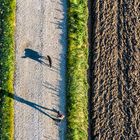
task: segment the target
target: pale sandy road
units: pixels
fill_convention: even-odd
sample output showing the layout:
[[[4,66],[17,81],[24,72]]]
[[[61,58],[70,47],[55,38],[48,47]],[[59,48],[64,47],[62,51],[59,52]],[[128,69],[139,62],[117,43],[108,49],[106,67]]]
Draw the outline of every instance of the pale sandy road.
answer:
[[[17,0],[16,23],[16,32],[15,36],[16,48],[16,62],[15,83],[14,88],[15,86],[15,130],[14,139],[17,140],[64,140],[66,127],[66,122],[57,123],[48,116],[55,113],[37,106],[38,105],[50,109],[55,108],[60,110],[65,113],[65,82],[66,48],[67,44],[66,39],[66,9],[67,5],[65,0]],[[22,58],[24,55],[24,48],[29,48],[39,53],[44,56],[50,55],[52,59],[52,68],[50,68],[46,65],[41,65],[38,61],[28,58]]]

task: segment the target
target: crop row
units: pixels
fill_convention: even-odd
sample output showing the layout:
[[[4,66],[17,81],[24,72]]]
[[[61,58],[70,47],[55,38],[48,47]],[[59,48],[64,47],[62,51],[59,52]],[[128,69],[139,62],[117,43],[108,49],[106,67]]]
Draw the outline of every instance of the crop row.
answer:
[[[13,138],[14,129],[13,124],[14,117],[13,103],[12,99],[7,96],[8,93],[13,93],[13,88],[14,70],[14,34],[15,16],[15,0],[0,0],[0,139],[3,140],[12,140]]]
[[[87,24],[88,16],[87,1],[83,0],[69,0],[68,7],[68,46],[67,73],[67,119],[68,123],[67,130],[67,139],[72,140],[86,140],[88,137],[88,130],[87,132],[88,126],[88,110],[87,112],[88,94],[87,73],[88,65],[88,53]]]

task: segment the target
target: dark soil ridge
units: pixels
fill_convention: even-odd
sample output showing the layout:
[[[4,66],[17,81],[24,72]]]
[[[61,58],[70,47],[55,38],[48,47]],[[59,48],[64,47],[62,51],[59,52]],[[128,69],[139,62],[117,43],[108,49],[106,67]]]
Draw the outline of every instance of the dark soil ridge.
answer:
[[[93,58],[92,51],[93,47],[92,45],[94,41],[93,37],[95,36],[95,26],[94,22],[95,16],[95,9],[94,4],[95,6],[96,1],[88,0],[88,9],[89,13],[88,22],[88,34],[89,50],[89,57],[88,62],[89,66],[88,73],[88,81],[89,85],[88,98],[89,96],[88,101],[88,112],[89,112],[88,116],[89,120],[87,121],[89,121],[88,136],[88,140],[91,140],[91,129],[92,121],[91,123],[92,117],[92,105],[91,107],[92,103],[92,94],[91,94],[93,89],[92,88],[92,73],[93,69],[92,62]]]

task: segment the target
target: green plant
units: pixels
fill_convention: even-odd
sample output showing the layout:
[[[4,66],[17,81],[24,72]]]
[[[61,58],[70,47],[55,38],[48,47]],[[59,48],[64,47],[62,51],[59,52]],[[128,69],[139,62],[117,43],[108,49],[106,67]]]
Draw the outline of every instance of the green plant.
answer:
[[[13,88],[14,70],[14,35],[15,17],[15,0],[0,0],[0,139],[3,140],[13,140],[14,126],[13,127],[14,116],[13,101],[9,97],[5,96],[6,92],[14,93],[13,92]]]
[[[88,66],[88,54],[87,23],[88,18],[87,1],[83,0],[69,0],[68,9],[68,49],[67,70],[67,83],[68,81],[67,88],[67,120],[68,124],[67,131],[67,139],[72,140],[87,140],[88,138],[88,130],[87,132],[88,126],[88,113],[87,109],[88,95],[87,72]]]

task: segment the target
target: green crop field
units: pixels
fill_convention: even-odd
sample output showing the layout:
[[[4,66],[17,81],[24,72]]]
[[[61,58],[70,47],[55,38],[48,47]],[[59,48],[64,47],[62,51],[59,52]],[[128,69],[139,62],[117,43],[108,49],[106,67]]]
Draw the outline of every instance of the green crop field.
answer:
[[[13,138],[14,129],[13,122],[14,119],[13,114],[13,100],[6,96],[8,92],[13,93],[13,87],[14,69],[14,36],[15,18],[15,0],[0,0],[0,139],[3,140],[12,140]]]
[[[88,126],[88,110],[87,112],[88,94],[87,73],[88,65],[88,51],[87,30],[87,24],[88,16],[87,1],[83,0],[79,1],[80,0],[70,0],[68,4],[68,49],[67,70],[67,99],[67,119],[68,123],[67,130],[67,139],[72,140],[87,140],[88,138],[88,130],[87,132]]]

